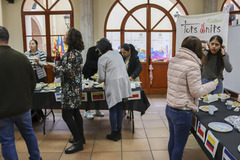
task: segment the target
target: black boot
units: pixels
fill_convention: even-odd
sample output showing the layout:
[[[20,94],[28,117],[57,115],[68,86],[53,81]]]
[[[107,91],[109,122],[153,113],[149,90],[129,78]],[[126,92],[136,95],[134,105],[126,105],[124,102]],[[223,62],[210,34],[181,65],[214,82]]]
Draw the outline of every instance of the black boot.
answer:
[[[69,143],[73,143],[74,141],[74,139],[72,137],[70,140],[69,138]],[[82,143],[85,144],[86,143],[85,138],[82,138]]]
[[[106,138],[110,140],[117,141],[121,139],[120,134],[119,136],[119,131],[112,131],[111,134],[107,135]]]
[[[79,141],[77,142],[74,141],[72,146],[71,146],[65,150],[65,153],[68,154],[75,153],[75,152],[83,150],[83,144],[80,142]]]
[[[122,139],[121,129],[118,129],[118,135],[119,139]]]

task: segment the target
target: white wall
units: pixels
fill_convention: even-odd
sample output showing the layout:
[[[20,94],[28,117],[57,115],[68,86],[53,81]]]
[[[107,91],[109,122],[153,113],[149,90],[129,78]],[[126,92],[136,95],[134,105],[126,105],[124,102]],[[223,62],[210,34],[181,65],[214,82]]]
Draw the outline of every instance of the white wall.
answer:
[[[0,1],[0,26],[4,25],[3,24],[2,19],[2,1]]]

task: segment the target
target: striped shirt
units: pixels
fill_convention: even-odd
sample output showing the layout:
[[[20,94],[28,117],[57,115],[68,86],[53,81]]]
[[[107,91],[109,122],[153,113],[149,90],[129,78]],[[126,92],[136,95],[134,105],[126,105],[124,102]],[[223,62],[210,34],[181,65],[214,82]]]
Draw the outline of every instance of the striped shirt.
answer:
[[[30,62],[31,62],[32,65],[34,70],[35,70],[37,74],[37,78],[40,79],[46,77],[46,73],[44,68],[42,62],[46,62],[46,53],[42,51],[38,50],[33,54],[31,54],[30,49],[28,52],[27,50],[24,54],[28,57]],[[39,59],[39,62],[38,63],[34,62],[34,59]]]

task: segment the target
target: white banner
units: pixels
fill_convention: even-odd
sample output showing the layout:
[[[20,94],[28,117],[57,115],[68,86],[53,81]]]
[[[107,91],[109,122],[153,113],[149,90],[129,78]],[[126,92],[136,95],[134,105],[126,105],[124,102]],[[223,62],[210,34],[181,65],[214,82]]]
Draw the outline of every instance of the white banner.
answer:
[[[195,36],[199,38],[202,42],[204,48],[206,46],[205,45],[209,40],[212,36],[217,35],[221,36],[223,39],[223,43],[226,47],[227,43],[228,33],[228,25],[229,13],[225,12],[216,12],[214,13],[202,14],[198,15],[180,16],[177,21],[176,26],[177,30],[176,37],[176,52],[181,46],[181,44],[185,37],[190,36]]]

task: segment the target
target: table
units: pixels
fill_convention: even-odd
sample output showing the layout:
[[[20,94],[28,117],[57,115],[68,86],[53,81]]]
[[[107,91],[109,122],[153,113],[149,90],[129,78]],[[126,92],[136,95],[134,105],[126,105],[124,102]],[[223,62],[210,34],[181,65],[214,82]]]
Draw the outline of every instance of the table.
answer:
[[[53,109],[61,109],[61,105],[60,101],[56,101],[55,93],[60,93],[58,92],[62,89],[59,86],[55,91],[49,92],[42,92],[42,90],[36,90],[34,93],[32,100],[32,109],[44,109],[43,128],[43,132],[45,135],[45,127],[46,117],[50,114],[52,113],[53,117],[53,122],[55,122],[55,118],[54,114]],[[97,109],[104,110],[108,110],[108,106],[106,101],[105,99],[104,90],[101,88],[92,88],[90,89],[84,89],[82,93],[82,104],[79,109],[86,109],[93,110]],[[135,89],[132,89],[132,96],[128,101],[124,102],[124,107],[123,105],[124,110],[130,110],[130,119],[132,122],[132,131],[134,134],[134,116],[133,111],[137,111],[141,112],[141,115],[143,115],[147,109],[150,105],[150,104],[145,93],[141,87],[139,87]],[[47,109],[50,109],[50,112],[47,113]]]
[[[204,105],[210,105],[208,104],[215,105],[218,109],[218,111],[214,112],[214,115],[209,115],[209,113],[200,111],[198,112],[193,112],[193,123],[191,131],[204,152],[210,160],[222,160],[223,150],[225,146],[229,152],[237,159],[240,159],[240,153],[237,149],[238,145],[240,145],[240,132],[238,132],[234,127],[233,131],[225,133],[221,132],[218,132],[213,130],[208,127],[208,123],[213,122],[220,122],[229,123],[223,119],[231,115],[240,115],[240,113],[238,112],[234,112],[233,109],[229,110],[226,109],[225,103],[221,102],[220,100],[210,103],[205,103],[201,100],[200,99],[199,106]],[[202,125],[206,127],[206,134],[208,130],[211,130],[212,134],[219,140],[219,143],[217,148],[216,153],[214,158],[204,145],[203,141],[201,139],[196,133],[194,129],[196,122],[200,122]],[[235,101],[232,99],[231,99],[231,100]]]

